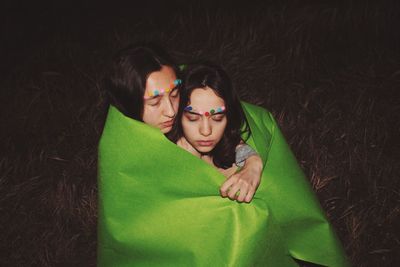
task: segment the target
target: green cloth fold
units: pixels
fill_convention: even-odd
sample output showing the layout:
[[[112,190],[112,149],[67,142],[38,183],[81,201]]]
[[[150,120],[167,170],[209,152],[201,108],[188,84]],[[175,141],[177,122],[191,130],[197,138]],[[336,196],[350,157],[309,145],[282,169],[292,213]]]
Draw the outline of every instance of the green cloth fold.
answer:
[[[225,179],[218,171],[208,164],[173,144],[157,129],[126,117],[115,108],[110,106],[106,122],[99,146],[99,208],[98,231],[98,266],[297,266],[292,257],[329,266],[346,266],[342,251],[311,190],[271,115],[263,109],[249,104],[243,103],[253,136],[246,142],[257,150],[265,164],[262,181],[253,201],[249,204],[236,202],[219,197],[219,188]]]
[[[246,142],[258,151],[264,163],[264,168],[262,178],[262,182],[257,190],[256,197],[262,196],[267,202],[275,216],[284,234],[290,253],[294,258],[326,266],[349,266],[343,250],[333,230],[327,220],[311,187],[303,173],[271,113],[262,108],[246,103],[242,103],[244,110],[252,131],[252,137]]]

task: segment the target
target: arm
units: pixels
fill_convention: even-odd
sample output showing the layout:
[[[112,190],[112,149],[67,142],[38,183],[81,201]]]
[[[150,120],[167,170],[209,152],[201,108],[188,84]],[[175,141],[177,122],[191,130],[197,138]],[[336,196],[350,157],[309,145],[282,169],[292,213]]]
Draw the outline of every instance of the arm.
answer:
[[[231,176],[224,182],[220,188],[220,192],[222,197],[228,197],[232,200],[236,200],[239,202],[245,202],[250,203],[260,183],[262,171],[263,167],[262,160],[258,154],[249,146],[243,143],[238,145],[236,149],[236,164],[238,167],[242,167],[239,172],[237,172]]]

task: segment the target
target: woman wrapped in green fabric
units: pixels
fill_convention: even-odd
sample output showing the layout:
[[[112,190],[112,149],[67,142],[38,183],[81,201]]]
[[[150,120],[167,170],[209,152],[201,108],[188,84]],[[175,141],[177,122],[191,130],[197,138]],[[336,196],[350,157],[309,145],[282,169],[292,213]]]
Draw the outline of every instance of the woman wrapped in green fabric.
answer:
[[[159,129],[164,133],[170,132],[178,105],[179,96],[175,93],[177,68],[153,55],[159,70],[147,67],[148,56],[142,58],[142,68],[133,68],[129,57],[119,57],[119,62],[114,68],[113,83],[119,85],[112,89],[109,111],[99,147],[99,229],[98,266],[296,266],[293,258],[328,266],[347,266],[342,250],[286,143],[270,113],[261,108],[245,103],[242,111],[236,98],[228,95],[218,96],[211,84],[202,80],[181,101],[177,130],[172,133],[178,144],[191,152],[183,150],[165,138]],[[251,203],[243,204],[224,200],[220,195],[235,199],[246,199],[251,191],[248,184],[240,182],[241,179],[224,179],[236,171],[236,167],[231,167],[234,160],[234,149],[240,142],[244,138],[260,155],[264,164],[261,183]],[[141,77],[142,91],[131,90],[128,94],[118,86],[133,88],[134,80],[126,81],[126,77],[139,76],[131,72],[138,72]],[[194,99],[196,93],[207,93],[201,97]],[[207,134],[213,138],[196,138]],[[229,140],[222,136],[229,131],[234,134],[225,135]],[[249,127],[240,128],[247,122]],[[212,133],[220,133],[216,138]]]
[[[208,163],[225,175],[230,175],[238,169],[234,162],[234,157],[235,149],[239,143],[243,141],[242,137],[247,138],[251,136],[251,131],[238,98],[227,74],[222,68],[216,65],[208,63],[191,65],[186,71],[185,76],[184,83],[181,90],[179,107],[173,128],[168,137],[179,146]],[[222,190],[232,191],[240,195],[240,190],[234,185],[226,184]],[[275,258],[274,266],[279,261]]]
[[[250,129],[238,98],[225,71],[215,65],[208,64],[191,65],[186,72],[184,84],[181,90],[180,101],[177,115],[172,131],[168,134],[169,138],[179,146],[210,164],[217,169],[224,175],[228,177],[237,171],[237,166],[235,164],[235,152],[237,147],[244,142],[242,136],[250,137]],[[221,189],[225,197],[227,192],[233,192],[240,196],[239,199],[243,199],[247,193],[247,189],[243,194],[238,184],[231,185],[230,183],[226,183]]]

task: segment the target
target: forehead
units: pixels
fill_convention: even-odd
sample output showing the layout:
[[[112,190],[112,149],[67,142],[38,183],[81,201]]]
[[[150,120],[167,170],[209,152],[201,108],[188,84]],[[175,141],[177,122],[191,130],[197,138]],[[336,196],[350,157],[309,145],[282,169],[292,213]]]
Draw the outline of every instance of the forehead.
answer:
[[[207,87],[205,89],[203,88],[194,89],[191,94],[190,99],[190,104],[193,108],[197,109],[206,110],[214,109],[218,107],[224,106],[225,104],[224,100],[220,97],[211,89]]]
[[[158,71],[152,72],[148,77],[146,83],[146,91],[149,90],[159,89],[168,87],[176,80],[176,76],[175,72],[172,67],[166,66],[162,66],[162,68]]]

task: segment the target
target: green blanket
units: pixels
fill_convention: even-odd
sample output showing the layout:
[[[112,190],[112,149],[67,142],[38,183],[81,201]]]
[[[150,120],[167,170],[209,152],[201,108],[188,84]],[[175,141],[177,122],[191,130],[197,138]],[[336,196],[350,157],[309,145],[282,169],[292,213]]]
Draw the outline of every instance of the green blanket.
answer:
[[[261,156],[265,164],[261,183],[253,201],[249,204],[236,202],[219,197],[219,188],[225,178],[210,165],[173,144],[157,129],[126,117],[111,105],[99,146],[99,177],[98,266],[297,266],[292,257],[328,266],[347,266],[341,248],[321,210],[303,174],[271,115],[263,109],[249,104],[242,103],[252,131],[252,137],[246,142],[255,148]]]

